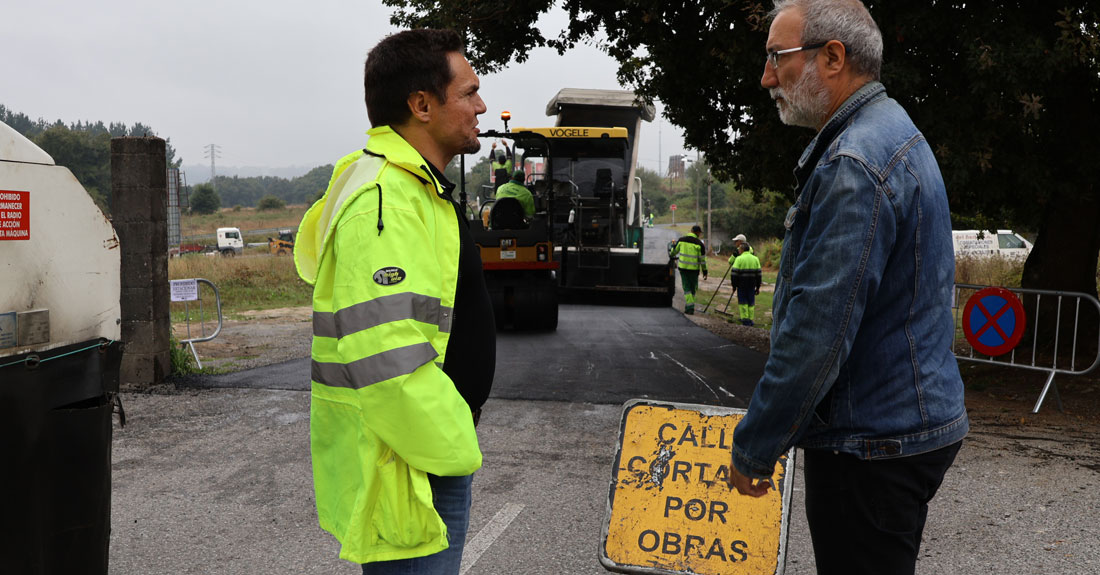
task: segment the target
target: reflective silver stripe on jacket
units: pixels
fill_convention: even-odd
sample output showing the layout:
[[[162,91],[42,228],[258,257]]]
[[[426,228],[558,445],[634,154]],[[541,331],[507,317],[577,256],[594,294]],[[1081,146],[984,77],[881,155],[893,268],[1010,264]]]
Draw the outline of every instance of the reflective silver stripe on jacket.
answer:
[[[446,333],[450,330],[453,313],[453,308],[442,306],[439,298],[407,292],[380,297],[356,304],[333,313],[314,311],[313,318],[313,335],[321,337],[339,338],[389,322],[410,319],[438,326],[439,331]]]
[[[313,361],[311,367],[311,377],[313,381],[327,386],[358,389],[396,377],[410,374],[422,365],[435,359],[438,355],[430,343],[424,342],[379,353],[347,364],[335,363],[325,363]]]

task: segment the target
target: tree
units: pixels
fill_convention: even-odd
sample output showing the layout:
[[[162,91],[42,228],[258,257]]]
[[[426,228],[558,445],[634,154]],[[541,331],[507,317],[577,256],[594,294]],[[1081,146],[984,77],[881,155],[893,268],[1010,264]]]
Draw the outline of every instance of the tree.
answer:
[[[312,204],[323,195],[327,188],[333,172],[334,167],[331,163],[313,169],[298,178],[291,181],[295,192],[292,192],[298,196],[293,200],[308,204]]]
[[[466,156],[466,163],[467,171],[464,179],[465,191],[470,202],[474,202],[474,198],[487,194],[483,187],[490,185],[490,169],[491,159],[488,155],[471,164],[472,157]],[[459,171],[452,161],[444,171],[446,177],[458,186],[462,185],[458,178]],[[456,189],[456,199],[458,194],[461,190]]]
[[[41,118],[34,120],[22,113],[17,113],[0,104],[0,120],[29,139],[49,154],[57,164],[69,168],[96,203],[106,213],[110,213],[111,182],[110,177],[110,139],[117,137],[134,137],[155,136],[153,130],[139,122],[130,127],[123,123],[111,123],[105,126],[103,122],[78,121],[67,125],[60,120],[50,123]],[[183,158],[176,158],[170,139],[166,139],[166,161],[169,167],[180,167]]]
[[[635,171],[635,175],[641,180],[642,192],[642,197],[647,203],[647,211],[644,215],[648,217],[650,211],[656,214],[664,214],[667,210],[669,203],[668,199],[663,192],[663,183],[658,173],[642,166],[638,166]]]
[[[1035,246],[1024,268],[1024,286],[1097,293],[1097,262],[1100,251],[1100,147],[1100,115],[1094,112],[1100,93],[1100,21],[1093,0],[1066,0],[1062,2],[899,2],[865,0],[884,34],[883,83],[920,127],[940,161],[955,217],[985,227],[1009,226],[1039,231]],[[523,62],[533,47],[549,46],[563,52],[581,42],[597,44],[619,62],[619,80],[646,98],[662,100],[668,120],[684,129],[686,144],[706,153],[714,175],[756,190],[781,189],[793,201],[791,170],[812,133],[780,124],[770,95],[760,87],[769,4],[753,1],[706,0],[696,1],[639,0],[627,3],[592,0],[518,0],[502,10],[499,4],[448,0],[383,0],[397,9],[391,20],[397,25],[447,27],[459,30],[467,37],[467,55],[478,71],[495,71],[512,61]],[[555,5],[569,13],[568,27],[545,35],[535,22]]]
[[[221,205],[221,198],[211,185],[205,183],[194,186],[189,200],[191,213],[200,214],[211,214],[217,212]]]
[[[281,210],[286,208],[286,202],[280,198],[269,194],[260,199],[257,205],[257,209],[261,211]]]
[[[727,184],[721,184],[722,196],[727,207],[716,209],[713,215],[713,223],[715,227],[727,231],[731,234],[745,234],[754,243],[767,238],[782,238],[784,231],[784,218],[790,203],[779,192],[767,191],[755,195],[753,191],[737,189]]]
[[[53,125],[33,136],[32,141],[50,155],[57,165],[65,166],[69,169],[105,214],[110,212],[111,177],[110,170],[110,137],[105,133],[95,133],[87,131],[74,131],[63,125]]]

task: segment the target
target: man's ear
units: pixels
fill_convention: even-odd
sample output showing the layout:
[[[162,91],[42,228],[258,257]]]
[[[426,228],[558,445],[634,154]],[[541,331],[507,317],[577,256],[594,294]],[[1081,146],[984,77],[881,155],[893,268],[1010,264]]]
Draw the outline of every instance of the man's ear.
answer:
[[[840,41],[832,40],[822,47],[822,51],[826,57],[825,70],[827,74],[831,74],[839,73],[843,68],[846,62],[846,48]]]
[[[410,94],[407,101],[412,117],[423,123],[429,122],[431,117],[433,100],[426,91],[421,90]]]

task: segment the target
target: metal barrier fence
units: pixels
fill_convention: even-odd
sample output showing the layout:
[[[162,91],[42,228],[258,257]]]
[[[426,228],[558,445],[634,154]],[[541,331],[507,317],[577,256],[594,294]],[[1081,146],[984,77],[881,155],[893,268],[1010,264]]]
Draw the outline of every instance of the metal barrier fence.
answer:
[[[1056,374],[1073,375],[1086,374],[1100,365],[1100,329],[1097,329],[1097,340],[1079,341],[1083,323],[1090,318],[1082,318],[1082,301],[1089,303],[1097,312],[1096,321],[1100,321],[1100,302],[1092,295],[1079,292],[1070,292],[1017,288],[1000,288],[1016,295],[1021,301],[1034,300],[1034,317],[1026,319],[1025,340],[1030,339],[1031,345],[1030,359],[1023,351],[1018,362],[1016,347],[1004,355],[1008,359],[995,359],[990,356],[976,355],[974,349],[965,338],[956,337],[953,346],[953,353],[958,360],[1013,367],[1047,373],[1048,377],[1031,413],[1037,414],[1049,392],[1053,391],[1060,412],[1063,408],[1054,378]],[[993,286],[965,284],[955,284],[955,324],[960,327],[960,315],[963,305],[974,293]],[[1053,348],[1039,348],[1041,334],[1038,326],[1048,326],[1052,322],[1049,318],[1051,303],[1044,304],[1044,299],[1055,299]],[[1067,312],[1072,309],[1072,334],[1068,354],[1068,366],[1063,338],[1063,304],[1065,300]],[[1079,364],[1078,349],[1083,347],[1086,356],[1092,355],[1092,361],[1084,368],[1083,361]],[[996,317],[987,318],[991,324]]]
[[[200,278],[171,280],[171,302],[183,302],[186,323],[187,337],[179,342],[183,346],[188,346],[196,362],[198,368],[202,370],[202,365],[193,343],[209,341],[217,337],[223,326],[223,319],[220,295],[215,284],[206,279]],[[215,300],[217,316],[217,326],[211,334],[207,335],[206,330],[206,320],[201,291],[199,284],[206,284],[212,289]],[[191,302],[197,302],[199,327],[200,336],[192,338],[191,327]]]

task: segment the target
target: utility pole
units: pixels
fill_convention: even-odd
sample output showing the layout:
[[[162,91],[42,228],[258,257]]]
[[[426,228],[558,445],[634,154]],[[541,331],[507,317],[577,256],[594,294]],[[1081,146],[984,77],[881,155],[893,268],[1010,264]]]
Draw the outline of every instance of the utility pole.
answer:
[[[709,168],[708,166],[707,175],[707,188],[708,192],[707,201],[706,242],[707,249],[713,252],[713,246],[711,234],[712,230],[711,225],[711,193],[712,179],[709,172]]]
[[[204,158],[209,157],[211,168],[211,173],[210,182],[212,187],[216,192],[216,181],[215,158],[220,158],[220,146],[212,143],[204,147]]]
[[[659,120],[658,155],[658,176],[661,177],[661,167],[664,160],[662,153],[662,132],[663,120]]]
[[[700,194],[701,190],[696,186],[695,203],[695,217],[696,225],[703,225],[700,217]],[[697,149],[697,155],[696,160],[694,165],[697,174],[700,164],[699,160],[700,156],[700,152]]]

